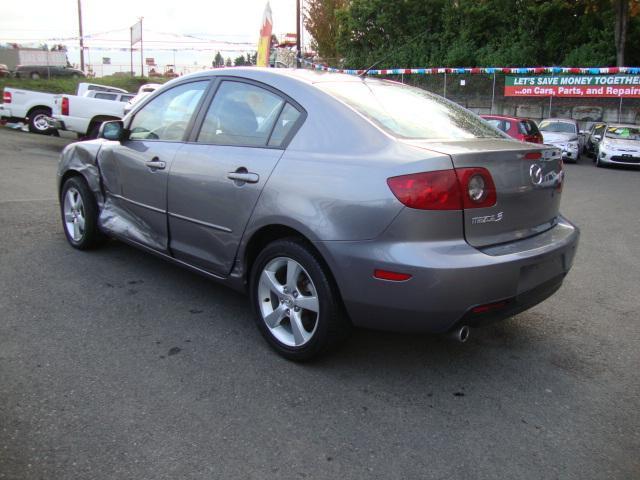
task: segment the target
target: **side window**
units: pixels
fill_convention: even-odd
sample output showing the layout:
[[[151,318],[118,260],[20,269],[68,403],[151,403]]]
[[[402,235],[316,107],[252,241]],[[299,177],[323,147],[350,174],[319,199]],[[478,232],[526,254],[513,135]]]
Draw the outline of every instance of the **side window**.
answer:
[[[115,100],[117,96],[116,94],[108,93],[96,93],[94,96],[94,98],[98,99]]]
[[[278,118],[274,129],[270,139],[269,140],[269,146],[279,147],[287,136],[296,123],[301,114],[297,109],[290,104],[287,103]]]
[[[189,83],[175,87],[163,93],[142,108],[135,116],[129,127],[131,140],[150,140],[181,141],[192,116],[209,83],[209,80]]]
[[[603,135],[603,133],[605,129],[606,126],[605,125],[601,125],[601,126],[596,127],[594,131],[594,135]]]
[[[281,111],[284,100],[279,96],[259,87],[249,84],[233,81],[222,81],[208,110],[198,137],[197,142],[210,144],[246,146],[266,146],[271,131]]]
[[[507,121],[504,121],[503,123],[503,127],[500,129],[503,130],[505,132],[509,132],[511,129],[511,122]]]

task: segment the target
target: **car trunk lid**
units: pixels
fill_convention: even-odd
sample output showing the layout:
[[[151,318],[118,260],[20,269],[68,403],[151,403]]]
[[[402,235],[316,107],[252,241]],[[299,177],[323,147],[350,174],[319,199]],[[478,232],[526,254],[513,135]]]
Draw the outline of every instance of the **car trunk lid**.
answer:
[[[547,230],[555,225],[558,217],[563,175],[560,151],[554,148],[525,145],[519,142],[496,139],[479,139],[473,140],[444,142],[422,141],[409,141],[412,145],[449,155],[456,169],[480,167],[489,171],[494,182],[497,196],[495,205],[483,208],[465,208],[463,218],[466,241],[472,246],[483,247],[525,238]],[[461,184],[463,195],[467,195],[466,186]]]

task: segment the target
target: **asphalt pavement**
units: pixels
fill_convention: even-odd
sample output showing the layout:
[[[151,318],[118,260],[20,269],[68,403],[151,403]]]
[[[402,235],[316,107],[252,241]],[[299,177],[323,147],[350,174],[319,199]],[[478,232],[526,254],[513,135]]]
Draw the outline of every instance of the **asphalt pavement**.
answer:
[[[58,154],[70,139],[41,136],[0,128],[0,479],[334,479],[640,479],[640,169],[596,169],[589,159],[568,166],[561,211],[583,230],[575,265],[560,291],[546,302],[509,320],[474,331],[466,344],[457,344],[446,338],[358,331],[342,349],[318,362],[300,365],[282,359],[269,349],[254,325],[247,299],[231,290],[114,240],[93,252],[80,252],[66,245],[56,197],[55,176]]]

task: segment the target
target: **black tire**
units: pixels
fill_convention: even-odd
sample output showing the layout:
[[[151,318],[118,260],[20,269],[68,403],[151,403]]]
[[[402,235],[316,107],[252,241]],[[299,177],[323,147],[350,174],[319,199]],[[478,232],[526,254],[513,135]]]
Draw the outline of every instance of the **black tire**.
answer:
[[[47,117],[51,116],[51,111],[47,109],[43,108],[36,108],[29,113],[29,117],[28,126],[30,132],[39,134],[48,135],[53,134],[56,130],[52,128],[47,125],[45,128],[44,124],[43,117]]]
[[[258,256],[254,263],[251,271],[249,289],[255,320],[259,330],[272,348],[285,358],[295,361],[307,361],[320,356],[336,348],[348,337],[351,329],[351,324],[347,317],[339,292],[331,275],[318,254],[304,241],[294,237],[274,241],[266,246]],[[316,326],[309,340],[301,346],[289,346],[276,338],[263,319],[260,304],[262,300],[259,296],[259,285],[262,272],[271,261],[281,257],[285,257],[296,261],[310,278],[316,291],[319,307],[319,312],[316,318]]]
[[[61,192],[60,203],[61,218],[64,233],[70,245],[76,249],[83,250],[94,248],[101,244],[105,238],[98,226],[98,207],[94,196],[84,179],[78,176],[75,176],[68,179],[64,184]],[[69,230],[65,216],[66,199],[70,189],[73,195],[76,191],[82,201],[80,209],[84,219],[84,227],[79,238],[74,238]]]

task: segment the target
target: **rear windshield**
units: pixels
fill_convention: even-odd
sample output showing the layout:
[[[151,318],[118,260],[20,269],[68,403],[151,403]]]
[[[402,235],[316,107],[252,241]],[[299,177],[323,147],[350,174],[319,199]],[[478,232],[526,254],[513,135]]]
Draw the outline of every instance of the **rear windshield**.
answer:
[[[540,133],[536,124],[536,123],[530,120],[523,120],[519,123],[520,129],[520,133],[524,135],[536,135]]]
[[[323,82],[316,84],[320,89],[340,100],[367,118],[386,132],[398,138],[437,140],[455,140],[475,138],[504,138],[503,134],[472,113],[452,102],[423,90],[391,82],[362,80],[362,82]]]
[[[606,137],[611,138],[623,139],[632,140],[640,140],[640,127],[615,126],[607,127],[606,133]]]
[[[547,132],[566,133],[576,133],[576,128],[575,124],[570,123],[566,122],[550,121],[542,121],[539,126],[539,130]]]

